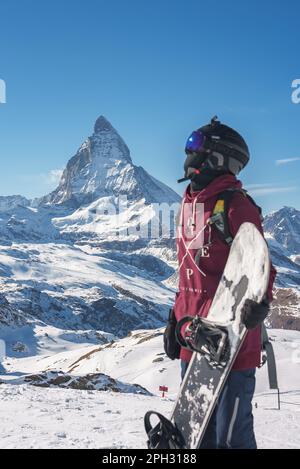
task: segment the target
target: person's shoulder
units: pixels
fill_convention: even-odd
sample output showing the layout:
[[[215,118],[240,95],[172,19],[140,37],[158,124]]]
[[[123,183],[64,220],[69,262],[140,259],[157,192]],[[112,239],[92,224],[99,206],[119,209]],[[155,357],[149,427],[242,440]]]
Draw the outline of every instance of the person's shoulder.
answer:
[[[256,210],[260,210],[253,198],[251,198],[247,191],[243,189],[237,189],[239,190],[235,190],[232,199],[232,206],[237,208],[242,207],[252,207]]]
[[[236,216],[240,216],[242,218],[248,219],[251,221],[256,222],[260,221],[261,217],[261,212],[259,207],[253,199],[249,197],[246,191],[235,191],[229,209],[228,214],[229,218]]]

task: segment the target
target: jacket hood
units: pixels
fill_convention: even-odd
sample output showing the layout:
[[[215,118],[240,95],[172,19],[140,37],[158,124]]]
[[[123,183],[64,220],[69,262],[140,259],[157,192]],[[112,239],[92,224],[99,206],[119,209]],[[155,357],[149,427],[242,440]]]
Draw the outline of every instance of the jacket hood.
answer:
[[[242,189],[242,182],[236,178],[237,177],[231,174],[227,174],[218,177],[214,179],[211,183],[202,190],[195,192],[191,192],[191,185],[189,184],[186,189],[184,194],[184,198],[188,201],[192,202],[196,197],[199,202],[203,202],[217,195],[227,189],[231,188]]]

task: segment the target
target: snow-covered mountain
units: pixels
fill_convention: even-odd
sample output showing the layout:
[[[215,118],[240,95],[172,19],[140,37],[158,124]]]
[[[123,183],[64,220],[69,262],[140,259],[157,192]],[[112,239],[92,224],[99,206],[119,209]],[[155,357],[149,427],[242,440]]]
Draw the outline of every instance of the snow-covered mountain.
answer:
[[[128,230],[136,234],[135,228],[140,229],[140,225],[146,226],[156,215],[150,204],[178,204],[180,200],[179,195],[167,186],[148,174],[144,169],[133,164],[128,147],[115,129],[104,117],[100,115],[95,124],[93,134],[85,140],[76,153],[68,162],[60,180],[58,187],[51,193],[39,199],[29,200],[20,196],[0,197],[0,241],[4,243],[20,241],[38,241],[66,239],[82,239],[86,237],[89,242],[93,238],[104,240],[113,235],[128,234]]]
[[[0,309],[0,322],[7,324],[17,317],[27,320],[34,329],[36,322],[63,330],[76,330],[86,339],[85,331],[96,330],[123,336],[133,329],[144,327],[152,328],[163,324],[175,292],[163,283],[174,271],[174,238],[148,237],[149,224],[159,224],[159,215],[153,204],[164,202],[177,208],[181,198],[171,189],[148,174],[144,169],[133,164],[128,147],[113,126],[102,116],[97,119],[92,136],[86,139],[77,152],[68,162],[57,188],[47,196],[30,201],[20,196],[0,197],[0,292],[3,304],[8,301],[11,309]],[[141,237],[142,228],[147,235]]]
[[[19,195],[15,195],[17,196],[0,196],[0,212],[3,212],[10,211],[19,207],[26,207],[30,205],[30,200],[26,199],[26,198]]]
[[[276,241],[288,250],[290,254],[300,255],[300,211],[294,208],[290,207],[283,207],[283,208],[266,216],[264,220],[264,226],[266,231],[271,234]]]
[[[300,211],[290,207],[283,207],[283,208],[266,216],[264,220],[264,227],[273,262],[277,270],[276,286],[272,311],[269,317],[269,323],[274,327],[279,327],[295,329],[300,329],[300,265],[299,261],[300,257]]]
[[[277,276],[276,280],[277,286],[282,287],[293,287],[298,288],[300,285],[300,265],[296,262],[294,257],[289,250],[277,241],[270,233],[266,231],[265,234],[270,250],[273,262],[277,269]]]
[[[147,203],[178,202],[178,195],[168,187],[151,176],[141,167],[135,166],[132,161],[128,147],[118,133],[104,116],[100,116],[95,123],[93,136],[87,138],[75,155],[69,161],[64,171],[59,185],[55,191],[38,201],[39,204],[55,205],[66,204],[76,208],[93,202],[99,198],[124,195],[131,201],[138,201],[144,199]]]

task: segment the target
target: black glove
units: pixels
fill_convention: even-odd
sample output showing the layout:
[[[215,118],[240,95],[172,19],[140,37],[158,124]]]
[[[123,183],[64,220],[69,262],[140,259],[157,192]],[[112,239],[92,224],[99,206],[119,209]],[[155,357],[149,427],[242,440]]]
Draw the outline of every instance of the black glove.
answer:
[[[178,359],[180,356],[180,348],[181,348],[176,339],[175,335],[175,331],[177,322],[174,311],[173,309],[170,309],[168,321],[167,326],[164,332],[164,349],[166,354],[171,360]]]
[[[249,299],[247,299],[244,304],[241,311],[241,322],[245,325],[247,329],[255,329],[258,325],[262,323],[267,316],[269,312],[270,308],[268,301],[264,299],[260,304],[254,301]]]

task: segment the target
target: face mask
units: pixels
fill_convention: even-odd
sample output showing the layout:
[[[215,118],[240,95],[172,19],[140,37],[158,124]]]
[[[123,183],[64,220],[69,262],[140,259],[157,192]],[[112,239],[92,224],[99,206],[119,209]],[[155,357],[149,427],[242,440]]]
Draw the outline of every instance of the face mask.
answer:
[[[193,153],[187,154],[184,164],[184,169],[186,177],[189,177],[187,176],[189,169],[189,168],[200,169],[208,156],[206,152],[202,152],[204,153]]]
[[[193,192],[200,191],[206,187],[217,177],[227,173],[224,171],[218,171],[210,168],[204,163],[207,157],[207,153],[198,154],[192,153],[187,155],[184,165],[185,177],[191,180],[191,188]]]
[[[207,169],[208,170],[198,173],[194,173],[191,178],[191,188],[193,192],[202,190],[210,184],[216,177],[220,176],[220,172],[214,171]]]

